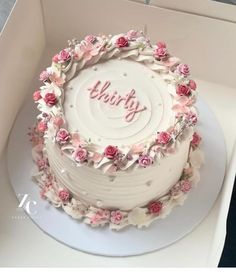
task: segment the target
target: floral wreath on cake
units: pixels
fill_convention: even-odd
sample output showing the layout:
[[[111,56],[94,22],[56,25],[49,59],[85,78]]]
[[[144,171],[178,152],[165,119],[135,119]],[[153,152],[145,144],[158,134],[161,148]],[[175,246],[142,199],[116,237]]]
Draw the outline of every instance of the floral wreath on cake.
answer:
[[[138,227],[147,226],[156,219],[165,218],[175,205],[182,205],[192,187],[196,185],[200,179],[199,168],[204,160],[201,152],[198,148],[201,138],[198,133],[194,132],[190,146],[188,160],[179,181],[172,186],[168,193],[161,197],[153,200],[143,207],[137,207],[129,211],[125,211],[118,209],[105,209],[87,205],[72,196],[69,191],[59,185],[50,168],[47,156],[44,152],[44,139],[53,136],[53,140],[63,153],[67,155],[77,166],[88,165],[102,170],[111,175],[122,170],[138,168],[142,169],[151,165],[156,161],[175,152],[181,139],[185,137],[185,133],[189,128],[193,129],[197,122],[197,114],[194,104],[196,100],[196,82],[190,78],[190,71],[188,65],[181,63],[179,59],[170,55],[164,42],[159,42],[153,47],[142,32],[130,31],[125,34],[117,35],[86,36],[80,43],[76,40],[69,41],[69,47],[62,50],[52,58],[52,65],[40,74],[40,79],[43,83],[39,90],[34,92],[33,98],[41,113],[38,117],[38,124],[28,133],[33,146],[32,154],[38,170],[33,176],[41,189],[41,197],[51,202],[54,206],[63,208],[66,213],[76,219],[82,219],[86,223],[92,226],[102,226],[108,223],[110,228],[118,230],[131,224]],[[172,108],[176,115],[174,125],[165,131],[156,133],[151,140],[140,144],[135,144],[128,148],[122,149],[110,144],[97,150],[91,150],[92,141],[84,139],[78,132],[69,133],[63,111],[64,85],[81,69],[95,64],[101,60],[107,60],[112,58],[122,59],[126,58],[143,63],[161,76],[167,84],[172,86],[172,93],[175,103]]]
[[[52,58],[52,66],[41,72],[39,79],[45,84],[40,89],[34,92],[33,97],[41,113],[38,117],[38,123],[37,128],[46,138],[49,132],[60,149],[64,153],[78,166],[87,165],[96,168],[101,168],[104,172],[111,173],[121,170],[140,167],[145,168],[151,165],[159,159],[174,152],[184,132],[184,130],[194,126],[197,122],[197,114],[194,104],[196,100],[196,82],[190,78],[190,71],[188,65],[180,63],[179,59],[170,55],[164,42],[159,42],[153,47],[142,32],[130,31],[126,34],[111,36],[95,36],[91,35],[87,36],[79,43],[74,39],[69,42],[69,47],[62,50]],[[63,113],[64,86],[79,70],[97,63],[111,58],[128,59],[143,63],[161,76],[167,84],[172,86],[172,96],[174,97],[175,103],[172,109],[176,113],[175,124],[165,131],[158,132],[150,139],[145,142],[122,148],[109,144],[106,147],[94,149],[97,146],[89,139],[87,140],[81,136],[79,132],[69,132],[67,128],[65,117]]]

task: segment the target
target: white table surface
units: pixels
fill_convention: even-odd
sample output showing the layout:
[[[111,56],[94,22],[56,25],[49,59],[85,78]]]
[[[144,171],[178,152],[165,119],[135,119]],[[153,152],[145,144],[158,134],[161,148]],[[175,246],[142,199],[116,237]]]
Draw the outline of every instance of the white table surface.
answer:
[[[0,266],[53,266],[60,267],[64,266],[71,267],[196,267],[217,266],[223,247],[226,229],[226,220],[233,184],[233,177],[235,169],[235,160],[231,165],[230,169],[227,173],[232,176],[227,178],[220,196],[209,214],[199,226],[191,233],[176,243],[159,251],[140,256],[121,258],[110,258],[99,256],[90,255],[79,251],[74,250],[58,242],[42,232],[30,219],[16,219],[15,216],[26,216],[18,211],[18,202],[9,182],[9,178],[7,172],[5,153],[0,160]],[[236,133],[235,121],[236,113],[235,103],[236,101],[236,93],[235,89],[199,80],[198,84],[200,95],[207,102],[219,121],[225,136],[228,158],[228,167],[232,154]]]

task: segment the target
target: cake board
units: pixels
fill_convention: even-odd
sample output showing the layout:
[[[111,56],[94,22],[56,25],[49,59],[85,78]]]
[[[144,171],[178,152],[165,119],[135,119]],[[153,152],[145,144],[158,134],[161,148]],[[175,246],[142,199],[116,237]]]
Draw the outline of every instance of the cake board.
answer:
[[[99,228],[92,228],[85,224],[73,219],[63,211],[57,209],[46,201],[40,198],[39,187],[31,180],[31,171],[34,166],[31,155],[31,145],[27,136],[28,128],[34,124],[37,111],[31,99],[27,99],[16,119],[10,135],[7,153],[9,177],[13,188],[19,200],[22,201],[22,196],[27,195],[28,202],[34,202],[29,216],[41,230],[58,241],[75,249],[98,255],[111,256],[129,256],[138,255],[154,251],[165,247],[172,244],[185,236],[193,230],[206,217],[217,198],[222,186],[224,177],[226,161],[226,152],[223,134],[215,117],[205,102],[200,97],[197,106],[199,110],[199,116],[198,131],[201,133],[203,141],[202,146],[205,156],[205,164],[201,169],[201,179],[196,188],[192,189],[183,206],[174,208],[167,218],[153,222],[150,227],[141,230],[130,226],[118,232],[112,231],[107,227]]]

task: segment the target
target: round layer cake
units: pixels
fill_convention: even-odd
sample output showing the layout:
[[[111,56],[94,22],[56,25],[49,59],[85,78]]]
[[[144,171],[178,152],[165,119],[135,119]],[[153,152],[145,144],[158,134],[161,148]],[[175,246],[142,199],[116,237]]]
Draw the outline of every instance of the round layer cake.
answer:
[[[64,49],[53,57],[51,66],[40,74],[40,79],[45,84],[32,95],[40,111],[37,126],[32,130],[33,154],[38,170],[34,177],[41,187],[42,197],[47,199],[57,207],[62,207],[68,214],[93,226],[109,224],[110,228],[118,230],[130,224],[138,227],[147,226],[156,219],[165,217],[175,205],[182,204],[191,188],[199,179],[198,169],[203,158],[198,148],[201,138],[194,130],[197,120],[197,114],[194,105],[196,98],[196,84],[189,76],[189,67],[168,52],[166,44],[162,42],[152,45],[142,32],[130,31],[124,34],[104,36],[87,36],[80,42],[75,40],[69,41],[69,47]]]

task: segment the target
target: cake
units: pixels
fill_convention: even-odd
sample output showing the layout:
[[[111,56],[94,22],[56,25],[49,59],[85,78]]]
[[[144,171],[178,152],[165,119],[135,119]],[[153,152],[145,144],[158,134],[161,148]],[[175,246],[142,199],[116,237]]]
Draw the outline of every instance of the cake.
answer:
[[[195,129],[199,117],[195,105],[197,94],[195,81],[190,78],[189,66],[170,54],[164,42],[159,42],[154,46],[142,32],[132,30],[126,33],[115,35],[89,35],[79,42],[75,39],[68,41],[68,46],[53,57],[51,66],[42,72],[39,78],[43,85],[33,93],[33,98],[40,112],[37,118],[37,122],[29,134],[33,146],[32,153],[36,166],[33,177],[39,186],[41,197],[46,199],[56,207],[60,207],[70,216],[94,227],[107,225],[112,229],[118,230],[130,225],[140,228],[149,226],[154,220],[166,217],[176,205],[182,205],[192,187],[196,185],[200,178],[199,169],[203,160],[202,154],[198,146],[202,139]]]

